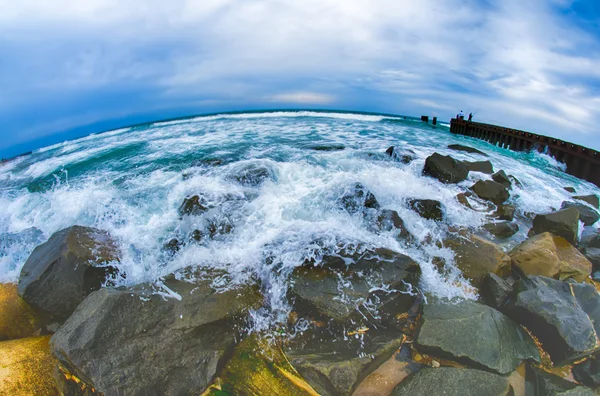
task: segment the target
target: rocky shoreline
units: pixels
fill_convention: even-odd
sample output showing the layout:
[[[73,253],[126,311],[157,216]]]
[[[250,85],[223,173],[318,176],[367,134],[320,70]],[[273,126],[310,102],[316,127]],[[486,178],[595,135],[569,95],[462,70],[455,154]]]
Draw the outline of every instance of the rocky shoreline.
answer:
[[[479,300],[445,300],[420,291],[421,268],[413,258],[388,249],[359,244],[323,254],[318,267],[309,259],[289,275],[287,297],[291,306],[286,321],[264,328],[256,325],[256,316],[270,309],[265,298],[269,288],[258,279],[228,290],[214,290],[211,280],[228,275],[208,268],[185,268],[151,283],[115,288],[127,275],[117,267],[121,256],[117,243],[105,231],[76,225],[58,232],[34,250],[22,269],[18,285],[0,284],[0,367],[7,373],[0,385],[0,394],[127,395],[401,395],[594,395],[600,387],[600,338],[600,296],[596,279],[600,280],[600,231],[593,226],[600,220],[598,196],[580,196],[569,186],[564,188],[574,196],[551,213],[523,213],[508,201],[521,182],[487,160],[467,162],[434,153],[424,162],[423,175],[447,184],[463,182],[472,171],[490,175],[454,198],[468,209],[488,214],[489,222],[478,229],[453,228],[446,239],[430,242],[455,252],[454,263],[479,296]],[[401,244],[419,244],[396,211],[383,207],[365,184],[353,183],[335,201],[336,209],[362,218],[373,232],[392,232]],[[209,218],[188,235],[166,238],[165,253],[174,255],[186,244],[203,243],[234,232],[232,221]],[[242,168],[230,181],[246,186],[258,186],[274,176],[268,167],[259,165]],[[414,198],[405,204],[424,219],[444,221],[444,202]],[[205,216],[212,208],[200,194],[187,197],[178,209],[181,218]],[[385,152],[392,160],[410,164],[414,153],[391,147]],[[527,239],[515,247],[503,243],[525,224],[530,225]],[[441,276],[455,270],[440,256],[433,260]],[[486,157],[485,153],[466,146],[454,145],[448,148]],[[233,208],[238,197],[224,197],[221,204]],[[317,146],[314,151],[341,150],[345,147]]]

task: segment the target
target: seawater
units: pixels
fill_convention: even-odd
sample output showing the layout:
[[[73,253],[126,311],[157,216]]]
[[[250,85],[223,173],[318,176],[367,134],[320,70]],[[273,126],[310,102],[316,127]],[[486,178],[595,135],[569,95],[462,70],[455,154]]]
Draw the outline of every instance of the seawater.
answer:
[[[128,276],[119,281],[126,285],[153,280],[188,266],[219,269],[224,275],[213,279],[214,288],[224,289],[260,278],[271,310],[285,312],[287,305],[285,298],[290,271],[310,258],[318,265],[323,254],[345,247],[368,246],[389,248],[411,256],[422,266],[422,290],[444,297],[478,298],[458,269],[442,276],[431,262],[434,257],[443,257],[452,266],[453,252],[438,246],[454,226],[476,229],[489,220],[484,214],[463,207],[454,197],[481,179],[490,179],[489,175],[471,172],[467,181],[449,186],[421,174],[426,157],[436,152],[462,160],[486,160],[482,156],[448,150],[447,144],[463,143],[488,153],[493,166],[517,177],[524,187],[512,189],[510,201],[517,205],[519,214],[540,213],[556,209],[571,196],[562,187],[574,186],[579,194],[600,193],[594,185],[565,174],[560,163],[538,152],[516,153],[471,138],[452,135],[446,125],[432,126],[411,118],[333,112],[289,111],[208,116],[153,123],[112,131],[50,146],[0,166],[0,282],[16,282],[21,268],[32,250],[58,230],[77,224],[105,229],[117,240],[122,251],[121,268]],[[375,195],[382,207],[397,210],[418,243],[402,244],[390,233],[374,231],[361,215],[353,216],[337,208],[335,202],[347,186],[357,182],[364,184]],[[163,245],[173,238],[186,239],[194,229],[205,227],[210,218],[226,218],[233,224],[233,232],[200,244],[188,243],[176,255],[166,252]],[[229,177],[252,162],[270,168],[275,178],[258,187],[242,186]],[[445,222],[425,220],[407,207],[408,198],[437,199],[444,204]],[[199,193],[214,208],[202,216],[181,218],[177,210],[185,198]],[[384,152],[391,145],[415,152],[415,160],[407,165],[392,160]],[[502,246],[507,249],[526,238],[527,220],[521,215],[522,230]],[[314,151],[313,145],[344,145],[343,151]],[[215,166],[205,161],[219,159],[223,164]]]

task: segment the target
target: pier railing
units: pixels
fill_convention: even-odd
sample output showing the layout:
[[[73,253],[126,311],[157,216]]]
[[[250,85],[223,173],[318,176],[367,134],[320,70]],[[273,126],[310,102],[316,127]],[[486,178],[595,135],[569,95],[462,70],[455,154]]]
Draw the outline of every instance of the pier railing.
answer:
[[[450,125],[451,133],[463,135],[481,139],[498,146],[516,151],[525,151],[536,150],[547,154],[553,157],[558,161],[566,164],[566,172],[572,175],[600,186],[600,152],[558,139],[529,132],[493,125],[467,121],[460,119],[452,119]]]

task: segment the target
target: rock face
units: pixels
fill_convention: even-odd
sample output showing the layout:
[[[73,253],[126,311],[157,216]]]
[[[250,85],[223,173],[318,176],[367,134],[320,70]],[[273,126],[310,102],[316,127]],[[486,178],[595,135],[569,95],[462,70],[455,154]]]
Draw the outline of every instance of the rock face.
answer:
[[[588,359],[583,362],[578,364],[573,367],[573,374],[576,380],[585,385],[594,388],[600,387],[600,363],[597,356]]]
[[[478,172],[488,174],[493,174],[494,172],[492,163],[489,161],[474,161],[476,162],[463,161],[464,164],[469,171],[474,172]]]
[[[202,204],[201,199],[199,195],[195,195],[189,198],[185,198],[183,202],[178,211],[181,216],[185,215],[196,216],[205,212],[209,209]]]
[[[569,202],[563,202],[561,208],[563,209],[572,208],[576,208],[579,213],[579,219],[583,222],[585,226],[591,226],[595,224],[600,218],[600,214],[595,210],[586,205],[581,203]]]
[[[593,271],[597,271],[600,270],[600,248],[587,248],[586,250],[585,248],[584,256],[591,262]]]
[[[505,188],[510,189],[512,188],[512,184],[510,179],[508,175],[502,170],[499,171],[492,175],[492,180],[504,186]]]
[[[600,343],[596,335],[600,329],[600,296],[592,285],[562,281],[540,276],[535,276],[520,280],[515,283],[513,294],[509,302],[503,310],[512,318],[529,329],[541,342],[555,364],[565,364],[590,355],[600,350]]]
[[[540,361],[539,352],[532,339],[519,325],[495,309],[473,301],[465,300],[458,303],[443,301],[434,298],[429,300],[423,310],[422,321],[416,338],[417,348],[431,354],[482,366],[501,374],[507,374],[513,371],[524,360],[530,359],[534,361]]]
[[[540,275],[554,278],[562,280],[572,278],[580,282],[584,281],[591,273],[592,269],[592,265],[589,260],[567,241],[565,239],[547,232],[535,236],[525,241],[511,251],[509,254],[512,260],[512,264],[527,275]]]
[[[293,271],[289,293],[296,310],[309,316],[337,322],[343,322],[356,316],[362,317],[356,310],[366,304],[377,310],[383,317],[408,310],[414,299],[411,295],[394,292],[390,294],[372,290],[372,284],[388,284],[392,289],[407,290],[407,285],[417,286],[420,278],[420,266],[407,256],[382,248],[354,254],[339,253],[339,255],[323,257],[322,266],[316,267],[308,263]]]
[[[549,232],[555,235],[562,237],[574,245],[577,243],[579,231],[579,212],[574,208],[569,208],[558,211],[545,214],[536,215],[533,221],[533,226],[529,233],[530,236],[540,234],[545,232]]]
[[[452,144],[447,146],[449,147],[447,148],[457,151],[462,151],[470,153],[484,155],[484,156],[488,156],[487,154],[477,149],[468,146],[457,144]]]
[[[442,221],[444,217],[442,206],[440,202],[436,200],[424,199],[414,199],[407,201],[410,208],[420,214],[424,218],[437,221]]]
[[[170,277],[164,281],[165,288],[160,289],[161,295],[154,293],[155,286],[143,285],[130,289],[112,289],[104,288],[88,296],[69,319],[60,327],[51,340],[53,353],[68,371],[100,392],[109,395],[178,394],[201,394],[213,379],[227,352],[231,349],[240,326],[244,325],[249,310],[258,308],[262,302],[262,297],[256,287],[247,286],[217,294],[209,286],[210,280],[194,284],[178,281]]]
[[[529,383],[526,387],[526,395],[530,394],[535,395],[577,396],[593,396],[597,394],[594,391],[588,388],[581,386],[577,386],[575,383],[533,367],[528,367],[526,373],[527,378]]]
[[[509,277],[505,279],[498,276],[490,272],[486,277],[484,277],[481,283],[480,290],[481,295],[486,303],[495,309],[501,309],[506,303],[512,292],[515,280]]]
[[[512,221],[514,220],[516,209],[515,205],[508,204],[504,204],[502,205],[498,205],[497,209],[494,213],[493,216],[501,220]]]
[[[489,223],[483,226],[484,230],[485,229],[493,235],[499,238],[508,238],[512,236],[518,232],[519,228],[518,224],[513,222],[507,221],[495,223]]]
[[[590,195],[582,196],[573,196],[574,199],[580,200],[586,202],[595,208],[598,209],[600,205],[600,200],[598,196],[594,194]]]
[[[396,211],[388,209],[383,209],[378,213],[377,220],[377,225],[378,229],[382,230],[387,232],[396,230],[399,238],[404,239],[409,238],[410,234],[406,228],[404,222]]]
[[[462,162],[455,159],[449,156],[443,156],[437,153],[435,153],[426,159],[423,174],[436,178],[444,183],[458,183],[465,180],[467,178],[469,171]]]
[[[429,368],[421,370],[414,374],[408,377],[397,386],[392,393],[392,396],[440,395],[449,396],[505,396],[512,395],[512,388],[507,379],[501,376],[483,371],[463,368],[441,367],[434,369]]]
[[[47,242],[35,248],[22,268],[18,285],[18,293],[29,305],[50,315],[54,320],[61,321],[66,320],[85,297],[92,292],[99,289],[103,283],[118,273],[117,268],[106,264],[119,260],[119,253],[115,243],[107,233],[93,228],[74,226],[55,233]]]
[[[361,183],[355,183],[354,185],[347,187],[341,197],[337,200],[338,206],[347,211],[348,213],[353,214],[363,211],[365,209],[378,209],[380,206],[375,196]]]
[[[457,267],[463,272],[464,276],[472,280],[477,284],[490,272],[503,276],[510,274],[511,262],[510,257],[506,254],[494,243],[476,235],[472,235],[467,239],[458,237],[447,239],[444,244],[456,253],[455,260]]]
[[[487,180],[486,181],[480,180],[472,186],[472,189],[475,193],[478,196],[482,199],[488,200],[492,202],[497,205],[504,203],[505,201],[509,199],[510,195],[507,189],[502,185],[496,182]]]
[[[592,227],[586,227],[582,232],[579,245],[585,248],[600,248],[600,230]]]
[[[264,164],[250,163],[251,164],[246,164],[235,169],[233,173],[230,175],[229,179],[233,180],[244,186],[256,187],[261,185],[268,180],[275,180],[275,175],[272,169]]]
[[[402,150],[391,146],[386,150],[386,154],[393,159],[405,164],[412,162],[415,158],[415,153],[411,150]]]
[[[18,296],[16,284],[0,284],[0,341],[31,337],[39,334],[42,325],[31,308]]]

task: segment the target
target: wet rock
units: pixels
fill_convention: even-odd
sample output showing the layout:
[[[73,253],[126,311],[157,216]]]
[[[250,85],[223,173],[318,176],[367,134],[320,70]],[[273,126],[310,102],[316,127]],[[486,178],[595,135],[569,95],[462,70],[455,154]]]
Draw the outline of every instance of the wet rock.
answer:
[[[511,204],[501,204],[503,205],[498,205],[497,210],[494,212],[493,217],[497,218],[497,219],[509,221],[513,221],[515,216],[516,210],[516,206]]]
[[[587,248],[586,250],[585,248],[584,256],[591,262],[593,271],[597,271],[600,270],[600,248]]]
[[[443,156],[438,153],[435,153],[426,159],[423,174],[436,178],[444,183],[458,183],[467,179],[469,171],[463,163],[449,156]]]
[[[14,339],[30,337],[39,335],[43,324],[32,309],[22,299],[17,293],[17,284],[0,284],[0,341],[10,340]]]
[[[513,185],[519,188],[523,188],[523,186],[521,182],[514,176],[512,175],[508,175],[508,176],[511,181]]]
[[[505,188],[510,189],[512,188],[512,184],[510,179],[506,173],[502,170],[499,171],[492,175],[492,180],[504,186]]]
[[[200,230],[196,229],[197,230],[192,231],[191,238],[193,241],[200,242],[205,238],[205,234]]]
[[[537,396],[543,396],[547,395],[558,396],[594,396],[595,392],[590,389],[580,386],[574,383],[534,367],[527,367],[527,379],[528,385],[526,389],[527,393]]]
[[[396,211],[388,209],[383,209],[378,213],[377,220],[377,226],[380,230],[389,232],[396,230],[399,238],[404,239],[408,238],[411,236],[405,226],[404,221],[400,217]]]
[[[503,221],[501,222],[493,223],[489,223],[483,226],[484,230],[485,229],[493,235],[499,238],[508,238],[512,236],[518,232],[519,228],[518,224],[513,222],[507,221]]]
[[[473,369],[446,367],[439,368],[429,368],[421,370],[414,374],[408,377],[395,388],[391,396],[441,395],[450,396],[505,396],[512,395],[512,387],[506,378],[492,373]]]
[[[445,358],[483,367],[501,374],[509,374],[524,360],[540,361],[539,351],[531,338],[519,325],[500,312],[485,305],[469,300],[464,300],[456,303],[431,297],[424,307],[420,326],[416,339],[417,348],[421,351]]]
[[[492,202],[497,205],[504,203],[505,201],[509,199],[510,195],[507,189],[502,185],[496,182],[488,180],[480,180],[471,187],[475,194],[482,199],[488,200]]]
[[[347,187],[341,197],[337,201],[339,207],[351,214],[355,214],[364,210],[365,209],[378,209],[380,206],[375,196],[361,183],[355,183],[354,185]]]
[[[226,235],[231,233],[233,229],[233,225],[228,218],[221,218],[217,219],[212,219],[207,226],[210,238],[213,239],[220,235]]]
[[[386,154],[392,158],[402,163],[407,164],[411,162],[415,159],[416,155],[412,150],[405,149],[403,150],[391,146],[386,150]]]
[[[460,151],[487,156],[489,156],[487,154],[477,149],[468,146],[457,144],[450,144],[452,145],[448,145],[448,148],[456,151]]]
[[[178,253],[181,248],[184,244],[176,238],[173,238],[168,242],[164,245],[164,249],[170,253],[173,254]]]
[[[484,213],[489,212],[494,209],[494,205],[486,201],[481,200],[473,196],[472,192],[461,193],[457,194],[456,198],[459,203],[468,208],[475,211]]]
[[[597,211],[591,208],[587,205],[581,203],[569,202],[563,202],[561,208],[561,209],[574,208],[579,212],[579,220],[583,222],[585,226],[591,226],[595,224],[600,218],[600,213]]]
[[[597,356],[588,359],[574,366],[572,371],[575,379],[579,382],[586,386],[594,388],[600,387],[600,363]]]
[[[238,166],[228,178],[237,182],[242,185],[247,186],[256,187],[261,185],[268,180],[275,180],[275,175],[271,168],[263,164],[252,163]]]
[[[193,197],[185,198],[183,202],[178,211],[181,216],[188,215],[193,216],[197,216],[202,214],[209,209],[203,204],[199,195],[194,195]]]
[[[576,248],[563,238],[547,232],[530,238],[513,249],[509,254],[512,260],[513,266],[518,267],[525,275],[541,275],[562,280],[572,278],[580,282],[585,280],[590,274],[592,270],[592,265],[588,259],[582,254]]]
[[[595,228],[591,227],[585,227],[582,232],[581,237],[579,241],[579,246],[585,248],[600,248],[600,229]]]
[[[565,190],[570,193],[575,193],[576,191],[577,190],[573,187],[563,187],[564,189]]]
[[[55,383],[53,373],[56,366],[56,360],[52,357],[48,344],[50,336],[41,336],[43,337],[24,338],[16,340],[0,342],[0,395],[38,395],[59,396]]]
[[[596,335],[600,328],[600,296],[596,291],[593,285],[571,282],[567,282],[540,276],[531,276],[515,282],[513,294],[503,311],[516,321],[529,329],[541,342],[555,364],[561,365],[569,363],[590,355],[600,350],[600,343]]]
[[[104,288],[88,296],[69,319],[60,327],[51,340],[52,351],[62,365],[71,373],[88,385],[107,395],[186,394],[200,394],[205,390],[232,349],[240,328],[245,325],[249,310],[258,308],[262,303],[262,297],[255,286],[246,286],[220,293],[215,292],[209,287],[210,281],[187,283],[168,277],[163,283],[163,287],[146,284],[130,288],[114,289]]]
[[[579,231],[579,212],[574,208],[569,208],[558,211],[545,214],[536,215],[533,221],[533,227],[529,232],[529,236],[541,234],[545,232],[549,232],[555,235],[562,237],[574,245],[577,243]]]
[[[291,277],[289,293],[297,311],[312,317],[341,322],[351,319],[361,321],[363,316],[358,310],[366,312],[371,309],[375,309],[383,320],[398,312],[405,312],[413,303],[414,297],[408,294],[373,290],[373,284],[388,285],[393,289],[405,292],[417,286],[420,278],[420,266],[409,257],[387,249],[380,248],[351,254],[342,252],[335,255],[326,255],[322,260],[321,266],[316,267],[311,262],[295,269]],[[367,305],[369,309],[363,309]]]
[[[412,199],[408,201],[409,207],[413,210],[417,212],[422,217],[426,219],[438,221],[443,221],[444,215],[441,202],[436,200],[426,199]]]
[[[193,165],[196,166],[207,166],[216,167],[224,164],[225,162],[222,158],[208,157],[194,162]]]
[[[117,246],[108,233],[93,228],[74,226],[55,233],[46,243],[35,248],[21,270],[18,286],[18,293],[29,305],[51,316],[54,320],[61,321],[66,320],[85,297],[118,274],[118,268],[108,264],[119,260],[119,252]]]
[[[500,309],[504,306],[511,294],[515,280],[513,278],[509,277],[505,279],[500,277],[493,273],[490,273],[484,277],[481,283],[480,290],[481,295],[486,303],[495,309]]]
[[[580,200],[586,202],[596,209],[598,209],[600,205],[600,200],[598,196],[594,194],[590,195],[582,196],[573,196],[574,199]]]
[[[345,149],[345,146],[341,144],[320,144],[316,145],[312,145],[308,147],[312,150],[319,151],[328,151],[326,152],[333,151],[341,151]]]
[[[510,257],[500,249],[500,247],[492,242],[475,235],[473,235],[467,238],[457,237],[451,237],[444,241],[444,245],[456,252],[455,259],[456,266],[463,272],[464,276],[472,280],[476,286],[489,272],[502,276],[510,274],[511,262]]]
[[[470,172],[478,172],[488,174],[493,174],[494,172],[492,163],[489,161],[474,161],[476,162],[463,161],[464,164]]]

